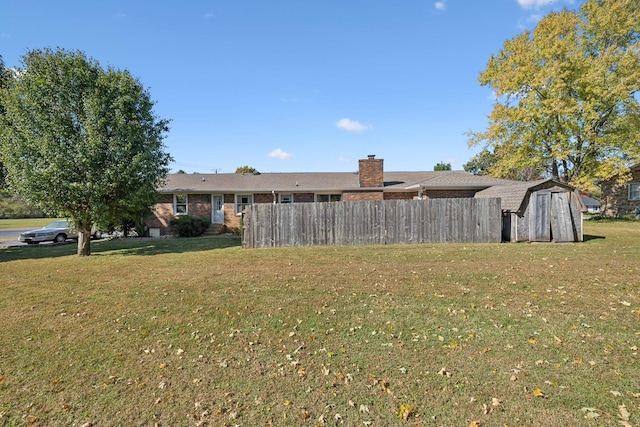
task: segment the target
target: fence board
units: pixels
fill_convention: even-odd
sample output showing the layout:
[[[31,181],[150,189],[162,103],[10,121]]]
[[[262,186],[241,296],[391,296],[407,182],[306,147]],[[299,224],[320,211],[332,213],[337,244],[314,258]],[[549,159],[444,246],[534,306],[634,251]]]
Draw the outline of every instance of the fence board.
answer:
[[[243,220],[243,246],[247,248],[287,246],[393,244],[455,242],[500,242],[502,225],[500,199],[461,199],[400,200],[278,204],[255,204],[245,209]]]

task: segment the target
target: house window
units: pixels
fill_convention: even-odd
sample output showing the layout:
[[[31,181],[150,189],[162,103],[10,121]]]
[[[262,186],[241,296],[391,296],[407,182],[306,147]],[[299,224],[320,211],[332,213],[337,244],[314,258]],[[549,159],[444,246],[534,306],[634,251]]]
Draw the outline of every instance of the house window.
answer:
[[[294,200],[293,195],[294,194],[281,194],[280,197],[280,203],[293,203]]]
[[[186,194],[175,194],[174,197],[174,212],[178,215],[186,215],[188,212],[188,198]]]
[[[237,194],[236,197],[236,214],[241,214],[244,208],[253,204],[253,195],[251,194]]]
[[[341,194],[317,194],[316,197],[316,202],[337,202],[341,201]]]
[[[629,188],[629,200],[640,200],[640,183],[630,183]]]

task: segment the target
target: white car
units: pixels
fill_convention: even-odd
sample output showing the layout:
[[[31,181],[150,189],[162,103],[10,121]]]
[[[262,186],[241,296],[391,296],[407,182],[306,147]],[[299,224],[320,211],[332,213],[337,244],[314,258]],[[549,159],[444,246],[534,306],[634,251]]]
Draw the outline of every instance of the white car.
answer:
[[[19,241],[29,244],[37,244],[41,242],[45,242],[50,241],[58,243],[64,242],[68,239],[78,239],[78,233],[71,221],[65,220],[59,220],[53,222],[42,228],[29,231],[20,234]],[[92,237],[96,238],[100,238],[100,232],[92,230]]]

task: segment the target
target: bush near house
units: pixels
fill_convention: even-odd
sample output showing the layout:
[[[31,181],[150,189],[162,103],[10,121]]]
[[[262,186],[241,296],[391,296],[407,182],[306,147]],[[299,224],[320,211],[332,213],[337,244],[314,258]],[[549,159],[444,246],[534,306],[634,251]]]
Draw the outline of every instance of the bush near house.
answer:
[[[171,230],[177,237],[197,237],[203,235],[209,226],[209,220],[204,218],[192,217],[188,215],[184,215],[170,221],[170,226]]]

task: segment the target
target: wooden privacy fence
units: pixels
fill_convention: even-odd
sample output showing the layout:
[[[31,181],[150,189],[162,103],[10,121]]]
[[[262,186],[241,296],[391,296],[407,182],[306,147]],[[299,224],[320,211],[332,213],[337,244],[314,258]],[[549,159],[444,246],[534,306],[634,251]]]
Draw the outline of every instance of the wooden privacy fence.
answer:
[[[500,198],[475,199],[469,198],[449,199],[403,200],[277,204],[255,204],[246,208],[243,215],[243,248],[293,246],[390,244],[403,243],[468,242],[500,242],[502,223]]]

